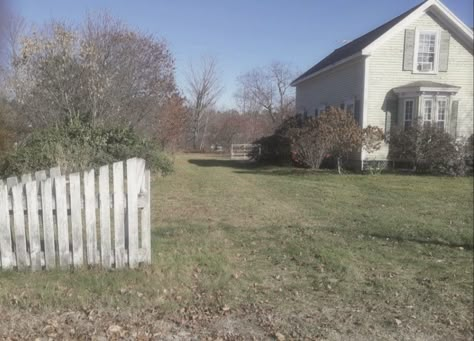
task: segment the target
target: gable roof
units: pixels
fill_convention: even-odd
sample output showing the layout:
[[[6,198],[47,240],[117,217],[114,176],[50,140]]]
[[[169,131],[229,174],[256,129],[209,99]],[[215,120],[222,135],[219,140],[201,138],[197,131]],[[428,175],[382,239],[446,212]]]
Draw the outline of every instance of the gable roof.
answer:
[[[447,8],[436,0],[426,0],[393,19],[371,31],[361,36],[341,47],[335,50],[330,54],[308,70],[292,81],[291,85],[293,86],[305,79],[330,67],[344,62],[345,60],[358,54],[363,54],[364,50],[384,35],[398,24],[422,7],[430,6],[432,4],[437,5],[441,11],[445,11],[447,15],[454,16]],[[472,30],[470,30],[470,35],[472,40]],[[456,18],[453,18],[458,20],[460,24],[465,25]]]

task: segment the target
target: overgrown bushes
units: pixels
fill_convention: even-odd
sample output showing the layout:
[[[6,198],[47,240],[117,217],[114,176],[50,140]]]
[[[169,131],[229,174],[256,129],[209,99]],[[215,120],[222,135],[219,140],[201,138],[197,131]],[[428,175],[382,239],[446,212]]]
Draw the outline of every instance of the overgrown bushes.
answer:
[[[273,147],[275,152],[268,154],[281,160],[281,154],[286,153],[295,164],[315,169],[319,169],[326,158],[331,157],[335,158],[339,173],[342,168],[342,161],[348,157],[350,153],[359,150],[364,147],[369,153],[379,149],[383,138],[383,131],[379,128],[369,126],[363,130],[355,120],[353,114],[336,108],[330,108],[325,112],[321,113],[320,117],[304,119],[300,117],[293,117],[286,120],[277,131],[275,135],[264,140],[268,145],[263,144],[263,156],[269,158],[264,153]]]
[[[168,175],[172,170],[172,161],[165,155],[154,141],[140,137],[132,128],[117,128],[95,127],[90,124],[79,122],[48,128],[34,132],[13,150],[0,160],[0,172],[3,177],[31,172],[60,165],[63,172],[71,172],[99,166],[133,157],[140,157],[146,159],[149,168]]]
[[[464,175],[469,165],[469,158],[472,158],[472,135],[467,144],[465,141],[456,141],[455,138],[443,130],[433,126],[424,126],[418,124],[404,130],[397,130],[391,133],[389,156],[390,160],[408,162],[412,164],[414,171],[443,175]]]

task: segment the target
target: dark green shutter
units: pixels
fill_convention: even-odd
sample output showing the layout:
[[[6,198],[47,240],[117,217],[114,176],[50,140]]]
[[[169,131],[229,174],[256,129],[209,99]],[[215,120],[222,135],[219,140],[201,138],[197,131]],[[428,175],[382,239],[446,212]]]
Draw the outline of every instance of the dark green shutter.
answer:
[[[354,118],[356,122],[360,125],[361,125],[360,118],[360,113],[361,107],[360,109],[361,104],[360,100],[355,100],[354,113]]]
[[[450,36],[449,32],[445,31],[441,32],[440,44],[439,61],[439,65],[438,69],[440,72],[444,72],[448,71],[449,51],[450,40]]]
[[[449,116],[449,131],[452,136],[456,137],[458,110],[459,104],[459,100],[456,100],[452,102],[452,106],[450,115]]]
[[[404,56],[403,65],[403,70],[408,71],[413,71],[414,66],[413,64],[414,56],[415,50],[414,52],[415,44],[415,30],[407,29],[405,31]]]

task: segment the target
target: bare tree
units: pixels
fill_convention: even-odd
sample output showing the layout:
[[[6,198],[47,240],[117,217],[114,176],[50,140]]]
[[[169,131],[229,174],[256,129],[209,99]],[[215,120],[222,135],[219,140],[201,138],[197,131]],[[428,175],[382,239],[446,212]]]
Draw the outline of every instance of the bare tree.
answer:
[[[201,149],[203,144],[203,138],[205,135],[209,118],[209,111],[215,104],[222,91],[218,74],[217,63],[215,59],[210,57],[203,57],[197,67],[191,63],[187,77],[186,95],[191,113],[190,124],[191,140],[193,149],[197,149],[199,144]],[[201,135],[201,143],[198,142]]]
[[[280,62],[274,62],[265,67],[252,70],[240,76],[238,79],[239,88],[235,96],[238,104],[244,112],[254,111],[259,112],[265,112],[269,117],[275,126],[279,125],[285,118],[292,115],[294,110],[294,93],[291,88],[290,85],[296,74],[290,65]]]
[[[23,37],[18,52],[12,58],[11,64],[13,69],[9,82],[15,100],[30,123],[35,126],[44,126],[77,119],[95,124],[128,125],[147,131],[151,125],[162,112],[177,91],[174,76],[174,61],[165,42],[155,39],[153,36],[132,30],[122,23],[105,14],[90,16],[81,28],[77,29],[59,22],[52,22],[37,32]]]

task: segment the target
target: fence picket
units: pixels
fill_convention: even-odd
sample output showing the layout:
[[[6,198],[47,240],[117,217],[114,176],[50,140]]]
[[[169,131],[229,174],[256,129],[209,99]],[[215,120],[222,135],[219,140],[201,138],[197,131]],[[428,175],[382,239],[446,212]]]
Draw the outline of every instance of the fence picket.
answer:
[[[21,177],[21,183],[25,184],[31,181],[32,181],[32,179],[31,174],[23,174]]]
[[[138,214],[138,209],[137,205],[138,201],[138,191],[136,179],[137,179],[137,159],[135,158],[127,160],[127,218],[128,226],[127,233],[129,256],[129,268],[136,268],[139,262],[138,253]]]
[[[93,169],[80,174],[61,175],[59,167],[52,168],[48,171],[38,171],[33,174],[22,174],[20,183],[17,177],[9,177],[6,182],[0,179],[0,269],[18,268],[24,269],[30,266],[33,271],[41,270],[44,264],[47,270],[57,267],[65,269],[71,265],[78,267],[84,264],[93,265],[100,264],[104,268],[122,268],[128,264],[130,268],[135,268],[142,262],[151,263],[150,174],[143,159],[132,158],[126,161],[126,165],[122,162],[117,162],[112,165],[113,174],[110,173],[110,164],[99,168],[98,179]],[[111,176],[113,186],[111,194],[110,184]]]
[[[55,246],[54,226],[53,213],[52,183],[52,178],[48,178],[43,182],[41,182],[42,211],[43,224],[44,242],[45,264],[47,270],[55,268],[56,263]]]
[[[72,239],[73,259],[73,264],[75,267],[83,264],[83,252],[82,215],[81,198],[80,173],[74,173],[69,176],[70,188],[70,196],[71,218]]]
[[[59,176],[54,179],[55,184],[54,184],[56,200],[57,229],[58,233],[58,242],[59,264],[61,268],[67,268],[70,264],[69,237],[69,227],[67,211],[66,179],[65,176]]]
[[[29,265],[28,258],[26,243],[25,222],[24,216],[23,197],[23,184],[18,184],[12,187],[14,222],[15,248],[17,268],[22,269]]]
[[[54,179],[55,178],[61,176],[60,167],[54,167],[49,170],[50,177]]]
[[[106,268],[110,268],[112,263],[111,252],[111,244],[110,221],[110,205],[109,182],[109,166],[107,165],[99,168],[99,194],[100,222],[100,226],[101,256],[102,266]]]
[[[39,227],[38,206],[38,190],[36,181],[31,181],[26,183],[25,188],[26,186],[27,207],[28,213],[28,225],[29,239],[30,251],[31,265],[32,271],[36,271],[41,269],[41,259],[42,261],[41,252],[41,243]]]
[[[149,264],[151,263],[151,210],[150,212],[151,206],[151,196],[150,175],[150,171],[146,169],[144,178],[145,196],[145,205],[142,211],[141,219],[142,219],[141,223],[142,229],[142,247],[145,251],[145,262]]]
[[[17,177],[9,177],[8,179],[7,177],[6,183],[7,181],[7,186],[9,192],[11,188],[18,184],[18,180]]]
[[[0,257],[0,265],[2,269],[12,269],[14,262],[14,255],[12,249],[12,244],[10,222],[9,208],[8,189],[7,185],[6,185],[1,182],[0,187]]]
[[[96,205],[95,190],[95,173],[93,169],[92,170],[84,172],[84,182],[85,204],[86,242],[87,264],[92,265],[98,264],[97,246],[96,225],[96,213],[95,209]]]
[[[124,267],[126,261],[125,246],[125,239],[124,222],[125,216],[124,207],[125,209],[124,200],[124,193],[123,162],[117,162],[113,164],[113,196],[114,218],[114,234],[115,256],[115,267],[120,268]]]

